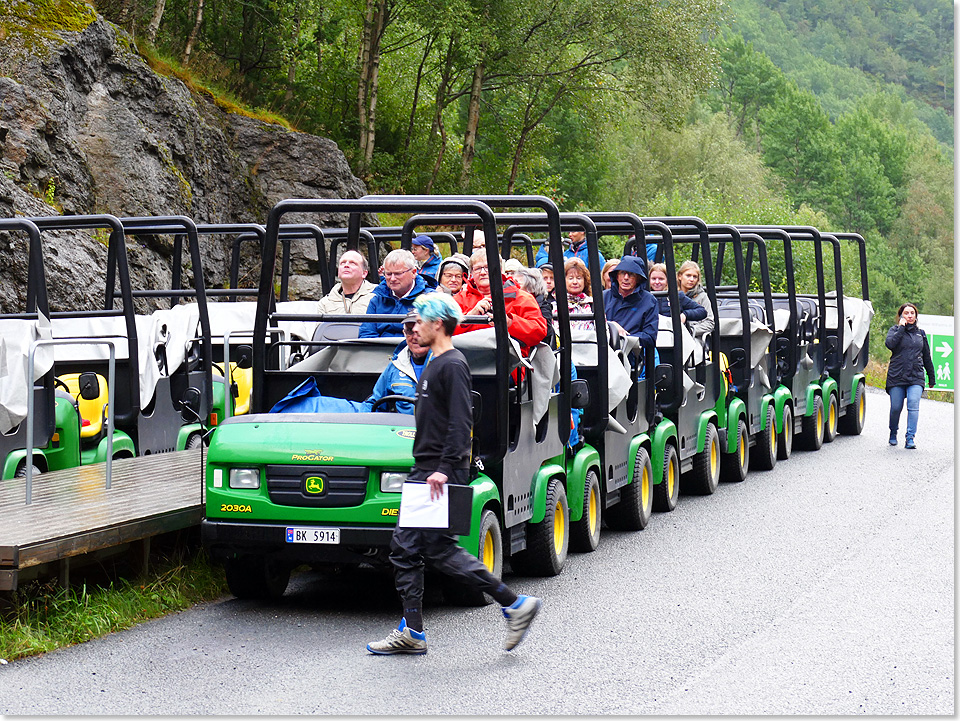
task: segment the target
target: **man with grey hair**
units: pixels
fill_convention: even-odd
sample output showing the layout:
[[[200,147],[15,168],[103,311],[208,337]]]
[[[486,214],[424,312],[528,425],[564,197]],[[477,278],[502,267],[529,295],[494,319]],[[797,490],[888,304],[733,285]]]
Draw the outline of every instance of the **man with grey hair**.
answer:
[[[383,262],[382,280],[372,293],[372,297],[366,311],[367,314],[388,314],[401,316],[396,323],[365,322],[360,326],[359,337],[402,336],[402,320],[413,308],[413,301],[424,292],[435,289],[437,284],[435,279],[419,274],[417,262],[410,250],[396,249],[388,253]]]
[[[366,280],[369,269],[368,260],[356,250],[347,250],[342,254],[338,263],[338,282],[327,295],[319,301],[319,314],[365,314],[373,295],[376,285]]]

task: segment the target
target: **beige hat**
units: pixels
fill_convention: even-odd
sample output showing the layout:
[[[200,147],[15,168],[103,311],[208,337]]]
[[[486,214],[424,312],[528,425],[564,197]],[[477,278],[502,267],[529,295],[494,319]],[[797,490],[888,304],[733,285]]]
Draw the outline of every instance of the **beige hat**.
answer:
[[[517,271],[524,267],[522,263],[518,259],[514,258],[510,258],[503,262],[503,273],[509,273]]]

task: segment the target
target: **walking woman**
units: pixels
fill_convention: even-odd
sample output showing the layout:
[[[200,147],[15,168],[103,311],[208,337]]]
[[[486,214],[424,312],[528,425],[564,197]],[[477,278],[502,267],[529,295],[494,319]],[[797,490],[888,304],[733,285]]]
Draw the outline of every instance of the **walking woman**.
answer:
[[[915,440],[925,370],[930,388],[936,384],[936,377],[928,342],[924,331],[917,326],[918,312],[913,303],[904,303],[897,311],[897,323],[888,332],[885,343],[892,353],[886,379],[886,390],[890,397],[890,446],[896,446],[899,421],[904,402],[907,406],[907,422],[905,436],[905,449],[916,449]]]

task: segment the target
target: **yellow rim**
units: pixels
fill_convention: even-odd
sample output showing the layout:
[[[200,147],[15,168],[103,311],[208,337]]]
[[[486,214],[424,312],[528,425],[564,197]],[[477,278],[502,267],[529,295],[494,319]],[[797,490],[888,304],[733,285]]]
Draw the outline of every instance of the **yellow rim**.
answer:
[[[745,465],[745,456],[746,452],[744,435],[741,433],[739,436],[738,442],[739,460],[741,468]]]
[[[493,535],[488,529],[483,538],[482,553],[482,561],[488,570],[488,571],[493,572],[495,565],[495,551]]]
[[[645,509],[649,508],[652,501],[651,492],[650,475],[646,466],[644,466],[641,479],[641,498],[644,510]]]
[[[553,522],[554,526],[554,543],[556,555],[559,555],[562,551],[565,532],[563,510],[561,505],[558,501],[555,505]]]
[[[829,418],[831,431],[833,430],[836,424],[836,406],[835,402],[831,401],[829,412]]]
[[[589,495],[588,499],[589,507],[589,519],[588,517],[589,531],[591,536],[595,533],[597,526],[597,509],[598,511],[597,495],[593,486],[591,486],[589,490]]]
[[[711,443],[710,454],[710,464],[711,478],[716,477],[718,471],[719,459],[718,449],[719,447],[719,440],[714,436],[713,442]]]
[[[823,433],[823,414],[822,407],[817,409],[817,427],[819,431],[818,435],[822,437]]]
[[[858,414],[859,420],[862,424],[865,416],[865,396],[861,393],[860,399],[858,407]]]
[[[667,487],[668,495],[671,499],[674,495],[675,479],[675,472],[673,460],[671,459],[668,465],[666,483],[667,481]]]
[[[773,422],[771,420],[770,435],[770,450],[772,455],[776,455],[777,441],[777,436]]]

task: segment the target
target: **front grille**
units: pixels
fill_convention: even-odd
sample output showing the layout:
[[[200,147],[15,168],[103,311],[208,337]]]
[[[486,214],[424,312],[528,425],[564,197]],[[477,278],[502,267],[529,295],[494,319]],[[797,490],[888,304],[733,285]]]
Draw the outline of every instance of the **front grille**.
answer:
[[[278,505],[325,508],[358,506],[364,502],[369,471],[367,467],[343,466],[266,465],[267,486],[271,502]],[[307,492],[308,486],[315,492]]]

